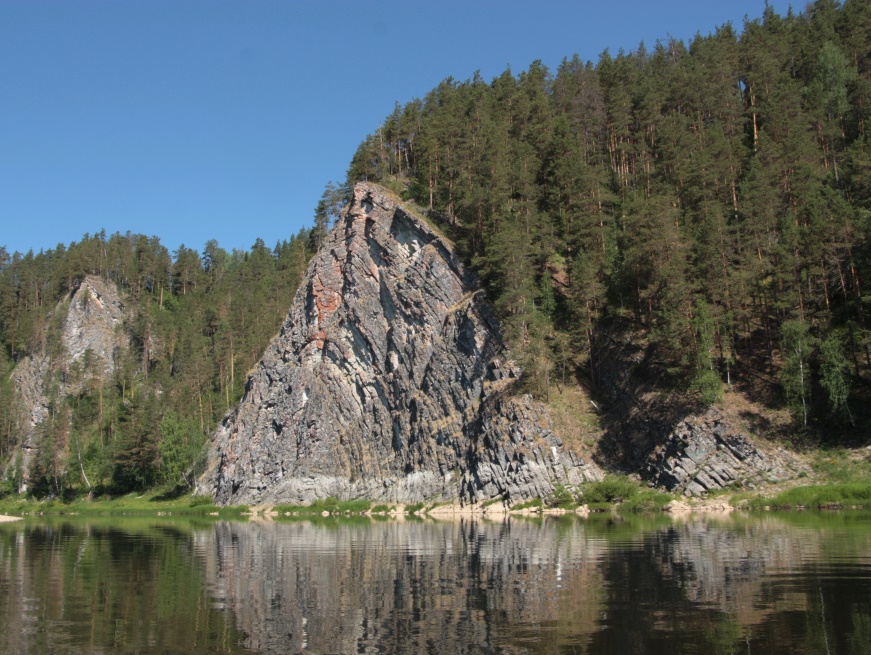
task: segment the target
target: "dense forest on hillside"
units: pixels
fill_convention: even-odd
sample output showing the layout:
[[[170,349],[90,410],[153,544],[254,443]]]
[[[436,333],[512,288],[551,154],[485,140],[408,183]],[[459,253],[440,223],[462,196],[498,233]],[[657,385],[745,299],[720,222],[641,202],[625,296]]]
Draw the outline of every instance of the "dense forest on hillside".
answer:
[[[23,474],[29,473],[29,490],[38,495],[59,495],[73,487],[90,487],[119,492],[161,484],[180,484],[219,418],[243,395],[246,376],[280,326],[316,245],[314,232],[305,230],[270,249],[259,238],[249,250],[227,252],[212,239],[200,253],[183,245],[171,254],[156,238],[136,234],[86,235],[81,241],[44,252],[10,255],[0,248],[0,466],[5,472],[4,490],[15,491]],[[112,380],[102,384],[95,375],[73,397],[50,396],[50,416],[40,427],[29,471],[25,472],[13,458],[24,430],[9,372],[23,357],[50,354],[50,379],[58,381],[88,372],[74,370],[59,348],[60,302],[74,291],[86,276],[98,276],[117,285],[125,306],[124,332],[131,345],[116,355]]]
[[[557,377],[574,370],[594,389],[598,383],[597,339],[619,332],[644,345],[650,365],[671,388],[696,394],[701,403],[716,403],[727,384],[753,376],[769,381],[771,403],[789,404],[797,426],[841,425],[850,431],[871,373],[871,122],[871,2],[818,0],[801,13],[781,16],[768,7],[761,19],[746,21],[741,32],[728,24],[688,44],[670,39],[629,52],[603,53],[595,64],[567,57],[554,73],[537,61],[516,76],[510,69],[488,83],[478,75],[461,83],[449,77],[424,97],[399,106],[359,147],[350,167],[348,181],[380,180],[441,219],[465,256],[480,273],[503,320],[531,391],[544,398]]]
[[[644,349],[646,367],[658,383],[705,404],[716,403],[731,384],[764,390],[756,400],[792,409],[795,431],[830,440],[846,433],[866,440],[871,380],[871,2],[818,0],[800,14],[779,15],[771,9],[738,30],[729,24],[688,44],[671,39],[629,52],[603,53],[595,63],[567,57],[554,73],[537,61],[517,75],[509,69],[495,79],[445,80],[424,97],[401,105],[357,148],[345,185],[328,185],[315,212],[315,226],[269,249],[260,239],[247,251],[228,252],[209,240],[201,253],[183,246],[171,254],[155,236],[101,233],[37,254],[0,252],[0,493],[14,491],[27,473],[30,491],[42,496],[91,489],[117,492],[190,482],[190,468],[216,421],[242,397],[246,376],[282,322],[307,263],[356,180],[379,181],[430,213],[482,278],[525,375],[526,389],[546,400],[553,386],[577,378],[595,394],[601,383],[603,342],[622,339]],[[51,383],[88,372],[71,369],[57,349],[58,303],[71,295],[88,275],[116,284],[125,302],[124,332],[129,341],[106,384],[89,379],[74,396],[53,393],[26,473],[20,463],[22,420],[10,372],[27,357],[49,356]]]

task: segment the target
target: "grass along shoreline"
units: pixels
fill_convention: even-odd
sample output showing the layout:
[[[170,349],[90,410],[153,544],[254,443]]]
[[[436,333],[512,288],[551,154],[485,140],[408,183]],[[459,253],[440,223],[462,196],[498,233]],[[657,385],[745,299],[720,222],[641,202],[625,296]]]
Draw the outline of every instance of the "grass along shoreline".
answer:
[[[649,487],[628,476],[610,475],[601,480],[570,488],[559,484],[549,496],[510,503],[498,498],[474,504],[441,501],[421,502],[407,505],[362,499],[346,500],[331,498],[317,500],[307,505],[281,504],[250,508],[246,506],[219,507],[209,497],[169,494],[164,490],[116,497],[40,500],[10,496],[0,498],[0,515],[15,517],[42,515],[99,515],[210,516],[222,519],[244,520],[251,516],[281,519],[352,516],[369,516],[379,519],[403,517],[466,515],[543,514],[610,512],[630,513],[735,509],[747,511],[860,508],[871,508],[871,447],[858,450],[819,451],[810,463],[811,474],[759,491],[732,489],[721,490],[701,498],[686,498]]]
[[[248,506],[218,507],[209,497],[189,495],[168,498],[165,492],[153,491],[141,494],[130,494],[118,497],[82,498],[66,501],[58,499],[38,500],[30,498],[10,497],[0,498],[0,514],[15,516],[62,515],[84,515],[103,516],[116,515],[145,516],[213,516],[233,519],[243,517],[248,510]]]

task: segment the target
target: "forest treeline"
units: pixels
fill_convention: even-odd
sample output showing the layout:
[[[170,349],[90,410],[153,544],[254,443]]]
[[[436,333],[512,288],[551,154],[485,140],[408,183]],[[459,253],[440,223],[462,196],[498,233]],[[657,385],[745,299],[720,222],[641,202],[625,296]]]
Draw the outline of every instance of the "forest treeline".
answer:
[[[222,415],[241,398],[247,375],[281,324],[317,243],[314,232],[306,229],[269,249],[259,238],[249,250],[227,251],[210,239],[200,253],[183,245],[172,253],[155,237],[126,233],[86,235],[81,241],[36,254],[0,252],[0,466],[4,491],[15,492],[26,475],[30,492],[41,496],[93,489],[118,493],[158,485],[184,485],[208,435]],[[116,352],[112,380],[103,381],[92,375],[78,394],[67,397],[57,392],[61,380],[87,372],[73,371],[63,353],[57,353],[65,309],[61,301],[75,291],[86,276],[98,276],[117,285],[124,305],[124,334],[130,346]],[[38,428],[28,471],[23,470],[20,446],[26,428],[9,373],[25,357],[52,354],[45,386],[49,402],[49,417]]]
[[[871,388],[871,2],[818,0],[800,14],[779,15],[770,8],[738,30],[728,24],[687,44],[672,38],[631,52],[603,53],[595,63],[567,57],[554,73],[537,61],[518,74],[508,70],[494,79],[445,80],[423,98],[398,106],[360,145],[349,167],[347,185],[328,186],[315,212],[315,225],[270,249],[259,239],[249,251],[226,251],[210,240],[200,253],[183,245],[171,254],[155,236],[99,233],[40,254],[0,253],[0,459],[2,490],[15,491],[24,473],[15,459],[22,432],[9,372],[27,356],[44,354],[56,341],[56,307],[88,274],[112,281],[123,294],[129,347],[120,354],[111,380],[70,397],[50,396],[50,418],[41,425],[29,473],[31,491],[41,496],[93,489],[117,492],[190,482],[191,466],[212,427],[242,395],[246,376],[278,329],[310,258],[354,181],[379,181],[434,215],[484,281],[532,393],[546,399],[552,386],[578,374],[595,390],[599,384],[601,341],[616,334],[646,348],[646,364],[666,382],[710,405],[733,382],[763,377],[793,411],[796,426],[840,425],[850,432]],[[57,357],[50,374],[59,378],[70,373]]]
[[[617,327],[647,348],[648,360],[673,384],[712,404],[736,375],[759,375],[772,380],[800,426],[818,421],[852,423],[856,395],[871,374],[871,295],[871,124],[871,2],[818,0],[801,13],[781,16],[768,7],[760,19],[746,20],[740,32],[728,24],[686,43],[672,39],[614,55],[606,51],[593,63],[566,57],[554,73],[537,61],[518,74],[508,70],[488,83],[477,74],[467,81],[445,80],[424,97],[400,106],[360,145],[350,165],[348,181],[379,180],[442,219],[464,255],[480,273],[501,316],[532,391],[544,397],[557,377],[578,369],[594,388],[598,382],[597,337]]]

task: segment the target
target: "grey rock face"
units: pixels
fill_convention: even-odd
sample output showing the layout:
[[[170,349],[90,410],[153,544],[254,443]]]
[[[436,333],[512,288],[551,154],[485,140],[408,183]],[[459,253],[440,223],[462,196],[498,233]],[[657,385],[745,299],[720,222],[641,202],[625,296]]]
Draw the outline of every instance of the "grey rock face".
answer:
[[[473,500],[499,496],[524,498],[551,489],[555,481],[568,482],[601,476],[595,465],[566,452],[548,428],[544,410],[530,399],[506,399],[501,394],[520,373],[509,364],[498,326],[476,280],[442,237],[379,186],[358,184],[351,203],[310,264],[283,327],[248,380],[245,395],[239,406],[227,415],[212,438],[208,469],[199,482],[200,492],[212,494],[221,504],[300,502],[330,496],[404,502],[440,499]]]
[[[86,276],[71,296],[62,301],[54,311],[64,315],[59,336],[60,344],[48,344],[49,348],[22,359],[12,372],[11,377],[15,385],[22,432],[20,444],[25,477],[25,486],[22,491],[26,490],[26,475],[40,425],[48,418],[51,386],[55,384],[55,392],[59,398],[80,393],[86,380],[96,378],[108,379],[113,373],[116,350],[127,348],[127,336],[119,329],[124,319],[124,305],[114,284],[93,276]],[[54,361],[48,352],[54,351]]]
[[[629,339],[616,330],[614,334],[599,334],[597,359],[599,363],[598,378],[602,390],[610,400],[608,429],[601,444],[608,463],[623,469],[639,473],[642,479],[658,487],[692,496],[727,487],[752,487],[792,478],[806,468],[798,457],[782,449],[769,447],[739,427],[741,422],[716,408],[702,409],[688,395],[660,391],[645,361],[645,354],[637,339]]]
[[[84,364],[89,350],[92,355],[94,368],[104,376],[111,375],[114,370],[115,355],[118,349],[126,349],[128,345],[128,338],[120,329],[125,318],[124,305],[114,284],[94,276],[86,276],[71,298],[63,328],[62,338],[68,364]],[[81,390],[81,379],[68,381],[67,388],[70,393],[77,392]]]
[[[795,458],[782,451],[765,452],[752,443],[749,437],[734,428],[719,410],[712,408],[703,414],[689,416],[678,423],[650,455],[643,475],[657,485],[672,490],[679,490],[691,496],[730,486],[749,486],[758,483],[774,483],[794,476],[800,467]]]

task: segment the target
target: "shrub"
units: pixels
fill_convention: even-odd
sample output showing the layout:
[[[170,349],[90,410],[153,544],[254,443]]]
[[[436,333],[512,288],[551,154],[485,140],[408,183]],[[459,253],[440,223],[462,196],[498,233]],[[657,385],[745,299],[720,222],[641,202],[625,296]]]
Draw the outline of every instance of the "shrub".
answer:
[[[0,498],[7,496],[11,496],[17,492],[17,486],[14,479],[7,478],[0,481]]]
[[[642,512],[653,511],[660,511],[668,503],[673,499],[673,495],[653,489],[640,490],[637,494],[626,500],[620,506],[620,511]]]
[[[310,511],[324,511],[333,512],[338,508],[339,502],[336,497],[328,497],[323,499],[316,499],[311,502],[309,506]]]
[[[699,393],[702,404],[706,407],[710,407],[722,399],[723,391],[723,386],[718,373],[714,370],[706,368],[699,372],[692,380],[690,386],[690,390]]]
[[[363,513],[367,511],[371,508],[371,503],[369,500],[361,499],[355,499],[341,502],[337,505],[340,512],[357,513]]]
[[[540,508],[543,506],[543,502],[541,498],[535,498],[520,503],[511,507],[512,510],[519,510],[536,508]]]
[[[557,507],[564,508],[578,504],[576,497],[571,491],[561,484],[557,484],[551,494],[546,500],[547,507]]]
[[[600,481],[588,483],[582,487],[582,496],[585,503],[617,503],[629,500],[636,496],[639,492],[639,485],[625,476],[610,475]]]
[[[211,497],[204,495],[195,495],[190,498],[189,505],[191,508],[195,507],[214,504]]]

